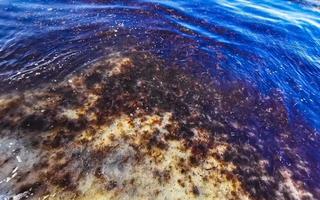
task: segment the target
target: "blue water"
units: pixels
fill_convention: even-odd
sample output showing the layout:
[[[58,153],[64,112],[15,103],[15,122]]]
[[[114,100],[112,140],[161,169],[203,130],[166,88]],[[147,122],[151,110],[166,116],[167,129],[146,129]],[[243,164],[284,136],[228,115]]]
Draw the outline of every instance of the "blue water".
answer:
[[[313,128],[320,129],[320,2],[316,0],[311,1],[267,0],[263,1],[259,0],[250,1],[240,0],[229,1],[225,0],[213,0],[137,1],[68,1],[0,0],[0,81],[2,89],[13,89],[21,87],[31,87],[41,82],[57,81],[61,78],[77,69],[85,66],[99,58],[116,50],[123,52],[132,50],[152,52],[168,62],[182,67],[194,63],[205,68],[208,72],[222,80],[228,81],[234,79],[244,80],[267,95],[276,92],[283,95],[288,110],[293,118],[298,112]]]
[[[0,180],[0,198],[25,191],[16,190],[7,176],[8,166],[16,170],[13,160],[20,163],[16,155],[26,149],[45,160],[56,152],[52,149],[46,153],[50,138],[41,134],[46,126],[60,130],[52,139],[53,149],[59,143],[68,156],[74,153],[69,151],[69,136],[64,142],[64,133],[74,131],[66,128],[64,119],[56,118],[61,110],[51,110],[68,107],[68,100],[72,101],[75,97],[65,86],[60,108],[48,96],[41,94],[37,98],[25,97],[23,91],[49,83],[58,83],[71,73],[94,66],[111,54],[127,55],[137,53],[145,59],[141,69],[136,66],[123,76],[115,76],[105,81],[99,81],[95,84],[106,84],[95,109],[98,117],[108,115],[107,109],[121,112],[127,109],[127,114],[138,107],[123,105],[127,103],[135,105],[147,103],[144,109],[155,106],[174,113],[180,125],[176,131],[181,138],[193,137],[193,127],[209,127],[208,143],[192,144],[191,152],[198,156],[220,137],[231,145],[220,159],[224,162],[232,162],[236,167],[234,172],[248,192],[258,199],[303,199],[305,191],[310,192],[317,200],[320,196],[320,0],[216,0],[178,0],[170,1],[160,0],[148,1],[84,0],[80,1],[44,0],[0,0],[0,140],[0,176],[7,178]],[[6,137],[23,144],[11,152],[6,149]],[[48,111],[41,113],[35,108],[39,105],[45,105],[54,104]],[[8,99],[7,93],[17,94],[19,101],[5,103]],[[171,81],[168,75],[169,71],[180,76],[182,81]],[[81,162],[95,154],[84,153],[81,149]],[[46,186],[48,180],[46,176],[41,182],[35,182],[35,186]],[[144,86],[130,87],[141,77]],[[27,108],[31,101],[35,101],[35,107],[30,109],[33,114],[28,113]],[[57,165],[55,175],[67,170]],[[190,84],[191,80],[199,80],[201,87],[196,88],[198,83]],[[199,108],[199,114],[190,114],[194,110],[187,108]],[[37,165],[31,165],[31,172],[38,170]],[[208,82],[208,95],[202,84]],[[83,130],[79,131],[72,121],[76,133],[80,134]],[[78,124],[92,123],[81,119]],[[157,88],[158,82],[165,83],[163,87]],[[152,70],[156,66],[160,66],[162,71]],[[22,180],[24,175],[17,175],[17,179]],[[82,162],[79,170],[85,172]],[[48,166],[43,164],[45,171],[50,170]],[[93,78],[83,76],[84,81]],[[48,91],[60,91],[53,87]],[[33,192],[31,185],[26,191]],[[30,90],[32,95],[38,90]],[[189,81],[183,81],[185,75]],[[112,97],[116,99],[115,107]],[[175,69],[170,71],[164,67]],[[141,93],[143,98],[137,98]],[[154,62],[161,61],[161,65]]]

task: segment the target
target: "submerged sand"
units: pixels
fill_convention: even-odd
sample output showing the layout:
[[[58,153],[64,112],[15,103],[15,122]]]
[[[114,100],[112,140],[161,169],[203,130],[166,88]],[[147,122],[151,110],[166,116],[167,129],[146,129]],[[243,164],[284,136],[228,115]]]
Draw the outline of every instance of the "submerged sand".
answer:
[[[209,76],[202,79],[185,70],[164,65],[161,61],[147,54],[136,53],[129,55],[115,54],[93,64],[89,67],[70,75],[58,83],[38,85],[39,87],[17,92],[12,92],[0,95],[0,199],[101,199],[289,199],[320,199],[320,187],[317,182],[318,174],[314,171],[317,167],[312,161],[312,157],[304,151],[320,144],[318,134],[296,121],[294,127],[289,120],[281,95],[265,96],[244,84],[239,82],[226,86],[222,86],[211,80]]]

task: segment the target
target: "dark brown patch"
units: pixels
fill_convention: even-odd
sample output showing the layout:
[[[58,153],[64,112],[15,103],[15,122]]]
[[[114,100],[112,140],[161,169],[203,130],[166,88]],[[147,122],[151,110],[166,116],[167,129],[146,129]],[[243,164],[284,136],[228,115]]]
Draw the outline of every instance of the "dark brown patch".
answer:
[[[86,86],[90,88],[92,87],[96,84],[101,82],[103,77],[102,75],[96,72],[97,73],[93,73],[86,77],[85,80],[85,84],[88,85]]]
[[[50,125],[50,121],[45,118],[45,116],[41,116],[33,114],[28,116],[21,122],[21,126],[19,126],[23,129],[26,129],[30,131],[44,131],[48,130],[48,129]]]
[[[200,192],[197,186],[193,186],[192,188],[192,192],[195,196],[199,196],[200,194]]]

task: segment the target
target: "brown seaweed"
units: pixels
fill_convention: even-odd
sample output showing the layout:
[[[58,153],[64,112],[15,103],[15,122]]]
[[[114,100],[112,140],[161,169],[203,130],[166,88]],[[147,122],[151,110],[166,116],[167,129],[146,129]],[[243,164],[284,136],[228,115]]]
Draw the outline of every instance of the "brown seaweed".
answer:
[[[235,81],[222,85],[207,74],[200,77],[185,69],[170,66],[148,54],[132,53],[123,55],[112,56],[74,74],[70,75],[62,82],[44,85],[32,89],[4,94],[0,98],[0,166],[0,194],[7,197],[55,199],[132,199],[166,198],[173,199],[191,199],[196,198],[213,199],[320,199],[319,149],[320,143],[318,133],[307,126],[301,118],[290,120],[281,93],[275,92],[270,96],[264,95],[245,82]]]

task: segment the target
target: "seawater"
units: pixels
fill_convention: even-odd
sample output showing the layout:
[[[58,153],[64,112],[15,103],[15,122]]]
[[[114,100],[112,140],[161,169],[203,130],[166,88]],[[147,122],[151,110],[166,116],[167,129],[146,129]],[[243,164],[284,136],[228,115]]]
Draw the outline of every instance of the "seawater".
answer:
[[[18,197],[29,198],[44,197],[58,191],[67,191],[65,198],[75,195],[91,198],[92,193],[113,198],[129,198],[132,192],[138,199],[159,194],[158,198],[182,197],[184,189],[191,199],[203,196],[214,198],[302,199],[319,199],[320,157],[319,147],[320,109],[320,6],[319,1],[169,1],[19,1],[1,0],[0,5],[0,41],[1,141],[0,198]],[[212,197],[210,191],[220,191],[218,186],[210,189],[197,175],[206,177],[210,182],[235,183],[221,196]],[[177,180],[168,178],[177,172],[167,169],[166,158],[177,165],[179,170],[195,174],[190,182],[184,174]],[[160,182],[147,181],[142,185],[143,169],[153,172],[147,176],[158,178]],[[147,164],[155,155],[153,148],[158,149],[156,154],[163,155],[158,161],[162,169],[156,169],[157,165]],[[97,183],[88,183],[86,190],[79,183],[87,179],[96,181],[101,179],[107,192]],[[139,134],[139,123],[146,131],[138,143],[131,134]],[[212,168],[215,162],[214,177],[209,177],[204,162]],[[112,126],[124,123],[124,135]],[[140,189],[144,185],[152,184],[158,191]],[[183,149],[182,161],[177,160],[177,149]],[[149,148],[137,150],[134,146],[138,144]],[[130,187],[126,184],[132,179],[138,179]],[[138,162],[137,155],[143,155],[143,162]],[[124,148],[110,150],[111,146],[121,146]],[[116,140],[108,139],[110,131]],[[170,188],[176,188],[177,193],[170,192]],[[53,156],[54,162],[46,159]],[[154,125],[147,120],[157,121]],[[102,131],[103,139],[98,136]],[[31,175],[38,178],[30,179]]]

